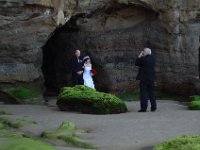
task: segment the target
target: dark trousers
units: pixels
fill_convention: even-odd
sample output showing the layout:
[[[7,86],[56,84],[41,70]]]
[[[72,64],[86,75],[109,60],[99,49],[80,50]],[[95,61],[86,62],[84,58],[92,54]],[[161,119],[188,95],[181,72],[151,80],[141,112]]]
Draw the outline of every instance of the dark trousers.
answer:
[[[84,74],[78,75],[77,73],[73,72],[72,75],[72,82],[74,86],[77,85],[83,85],[84,84],[83,75]]]
[[[140,99],[141,97],[140,102],[141,110],[146,110],[148,106],[148,100],[150,100],[151,106],[151,108],[152,110],[157,109],[156,98],[155,99],[154,86],[154,81],[149,80],[145,81],[141,80],[143,81],[140,81]]]

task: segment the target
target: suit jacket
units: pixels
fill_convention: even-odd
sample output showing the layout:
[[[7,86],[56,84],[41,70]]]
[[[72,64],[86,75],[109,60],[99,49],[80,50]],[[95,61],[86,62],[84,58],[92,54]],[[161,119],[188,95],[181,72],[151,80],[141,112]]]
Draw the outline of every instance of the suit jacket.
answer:
[[[83,69],[83,62],[82,57],[79,57],[79,61],[78,59],[75,55],[74,57],[72,57],[71,61],[71,65],[72,73],[76,73],[76,72],[84,70]]]
[[[136,79],[137,80],[149,80],[154,81],[155,79],[155,61],[156,61],[154,56],[150,55],[148,55],[146,56],[141,58],[137,58],[135,64],[135,65],[139,67],[139,71],[137,76]]]

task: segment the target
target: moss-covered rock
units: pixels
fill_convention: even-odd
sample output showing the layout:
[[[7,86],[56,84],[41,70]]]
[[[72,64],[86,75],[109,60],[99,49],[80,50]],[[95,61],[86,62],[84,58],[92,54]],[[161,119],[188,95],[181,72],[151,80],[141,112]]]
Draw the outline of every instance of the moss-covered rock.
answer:
[[[95,149],[95,147],[93,145],[83,141],[77,136],[87,132],[83,131],[85,130],[78,129],[74,123],[72,122],[63,122],[56,130],[52,131],[46,131],[41,134],[41,137],[51,140],[61,140],[65,142],[67,146],[77,147],[81,148],[90,149]]]
[[[4,129],[0,129],[0,150],[56,150],[55,148],[50,145],[33,139],[25,137],[22,136],[24,135],[20,135],[12,131],[9,131]]]
[[[125,103],[120,99],[115,96],[114,95],[96,91],[96,90],[90,88],[82,85],[78,86],[72,87],[64,87],[61,91],[58,97],[57,104],[60,109],[60,110],[75,111],[79,111],[84,113],[101,114],[105,114],[122,113],[127,111],[127,107]]]
[[[5,100],[5,103],[22,104],[26,104],[33,103],[33,98],[40,96],[39,95],[39,93],[37,89],[22,87],[12,87],[10,88],[4,89],[4,91],[3,92],[10,96],[11,98],[12,96],[12,100],[8,100],[10,101]]]
[[[188,105],[189,109],[194,110],[200,110],[200,96],[196,95],[191,97],[191,101]]]
[[[171,139],[156,146],[155,147],[153,150],[200,150],[200,136],[198,135],[194,136],[183,136]]]

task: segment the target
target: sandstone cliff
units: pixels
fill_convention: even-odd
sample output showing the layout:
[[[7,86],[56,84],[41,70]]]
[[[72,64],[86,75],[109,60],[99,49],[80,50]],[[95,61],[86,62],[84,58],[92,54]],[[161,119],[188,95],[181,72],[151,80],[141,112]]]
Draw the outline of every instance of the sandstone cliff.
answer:
[[[157,58],[157,65],[156,69],[157,75],[157,82],[164,89],[176,91],[188,94],[192,94],[199,91],[199,65],[200,18],[200,0],[97,0],[20,0],[0,0],[0,82],[11,84],[28,83],[40,85],[45,80],[46,85],[54,89],[70,84],[70,76],[69,61],[73,50],[77,48],[84,50],[84,53],[91,55],[94,65],[98,69],[98,73],[95,79],[98,88],[107,91],[121,91],[130,89],[135,86],[135,77],[137,73],[137,68],[133,65],[139,51],[144,47],[150,47]],[[64,25],[61,28],[55,28],[60,25]]]

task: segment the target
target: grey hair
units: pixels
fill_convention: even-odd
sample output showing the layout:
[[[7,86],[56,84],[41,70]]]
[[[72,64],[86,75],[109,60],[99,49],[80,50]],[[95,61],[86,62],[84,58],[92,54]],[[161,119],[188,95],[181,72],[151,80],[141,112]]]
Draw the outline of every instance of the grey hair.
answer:
[[[152,53],[150,48],[145,48],[144,51],[146,55],[151,55],[151,53]]]

